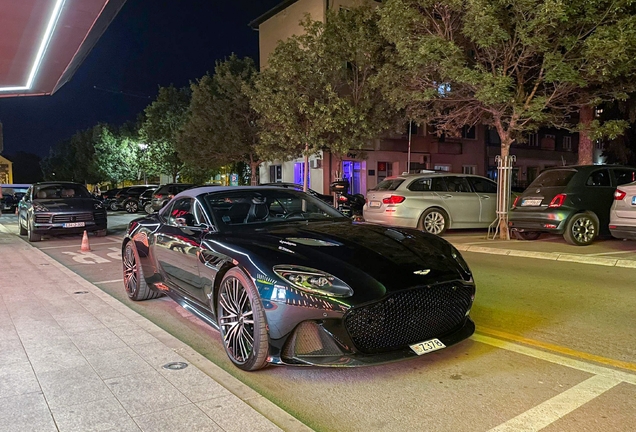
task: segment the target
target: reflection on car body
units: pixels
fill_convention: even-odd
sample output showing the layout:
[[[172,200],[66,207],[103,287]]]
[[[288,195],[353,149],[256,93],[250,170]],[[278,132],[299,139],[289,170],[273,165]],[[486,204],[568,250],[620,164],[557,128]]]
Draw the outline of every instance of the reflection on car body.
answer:
[[[187,190],[174,197],[160,212],[131,222],[122,246],[124,283],[128,296],[134,300],[145,300],[166,294],[219,329],[226,352],[236,366],[246,370],[260,369],[268,364],[351,366],[390,361],[416,356],[457,343],[473,334],[474,325],[469,316],[475,291],[471,272],[458,251],[442,238],[417,231],[353,222],[325,203],[305,193],[279,188],[255,187],[200,187]]]

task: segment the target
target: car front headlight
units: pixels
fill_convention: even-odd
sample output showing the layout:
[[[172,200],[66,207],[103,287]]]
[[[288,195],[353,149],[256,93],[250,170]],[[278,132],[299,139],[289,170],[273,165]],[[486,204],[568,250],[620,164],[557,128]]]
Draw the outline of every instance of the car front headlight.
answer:
[[[328,273],[315,269],[301,266],[289,265],[277,265],[273,267],[273,271],[286,282],[294,287],[307,292],[333,297],[350,297],[353,293],[353,289],[340,279]]]
[[[39,203],[33,203],[33,210],[37,212],[46,212],[49,210],[45,206]]]
[[[465,273],[469,276],[473,275],[472,274],[468,265],[460,253],[455,247],[451,247],[451,256],[459,265]]]

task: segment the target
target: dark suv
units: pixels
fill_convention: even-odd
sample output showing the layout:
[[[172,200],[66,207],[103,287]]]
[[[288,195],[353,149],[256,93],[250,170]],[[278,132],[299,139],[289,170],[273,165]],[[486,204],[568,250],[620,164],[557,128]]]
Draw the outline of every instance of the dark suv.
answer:
[[[181,192],[192,187],[196,186],[195,184],[177,183],[173,183],[171,184],[161,185],[153,194],[151,202],[152,209],[155,211],[158,211],[176,195]]]
[[[543,232],[562,235],[568,243],[580,246],[591,244],[599,234],[609,234],[609,213],[614,197],[616,186],[636,181],[636,168],[621,166],[587,165],[589,166],[568,166],[551,168],[541,173],[520,196],[516,198],[510,213],[509,226],[519,239],[534,240]]]
[[[117,208],[126,210],[126,212],[131,213],[136,213],[140,208],[144,208],[140,204],[139,200],[141,194],[149,190],[155,190],[157,187],[157,185],[142,185],[140,186],[133,186],[123,189],[117,194],[115,199]]]

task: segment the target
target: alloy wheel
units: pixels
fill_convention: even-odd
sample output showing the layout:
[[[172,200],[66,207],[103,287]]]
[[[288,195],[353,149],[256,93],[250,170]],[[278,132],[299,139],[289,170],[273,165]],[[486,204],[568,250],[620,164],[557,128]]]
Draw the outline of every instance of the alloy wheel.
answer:
[[[227,351],[236,363],[244,363],[248,361],[254,348],[254,316],[249,296],[242,284],[237,278],[231,277],[223,281],[219,295],[219,319],[218,321]]]
[[[572,225],[572,235],[576,242],[582,244],[586,244],[590,242],[594,239],[596,233],[596,229],[593,222],[590,218],[586,217],[581,217],[576,220]]]
[[[424,229],[429,233],[438,235],[444,231],[445,225],[445,220],[444,216],[440,213],[436,211],[432,211],[425,216],[424,221]]]
[[[124,276],[124,285],[127,292],[130,297],[133,297],[136,293],[138,289],[139,285],[139,279],[137,263],[135,255],[132,247],[127,247],[124,254],[123,258]]]

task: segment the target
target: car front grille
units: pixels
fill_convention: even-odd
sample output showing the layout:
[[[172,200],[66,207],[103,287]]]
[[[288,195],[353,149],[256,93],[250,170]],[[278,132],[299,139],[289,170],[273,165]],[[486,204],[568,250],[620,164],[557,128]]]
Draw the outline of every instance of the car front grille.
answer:
[[[78,214],[57,214],[53,216],[53,223],[71,222],[92,221],[94,218],[92,213],[82,213]]]
[[[368,354],[390,351],[446,334],[461,324],[472,303],[473,287],[457,283],[441,284],[415,288],[391,294],[376,303],[351,309],[345,316],[345,326],[354,344],[358,350]]]

